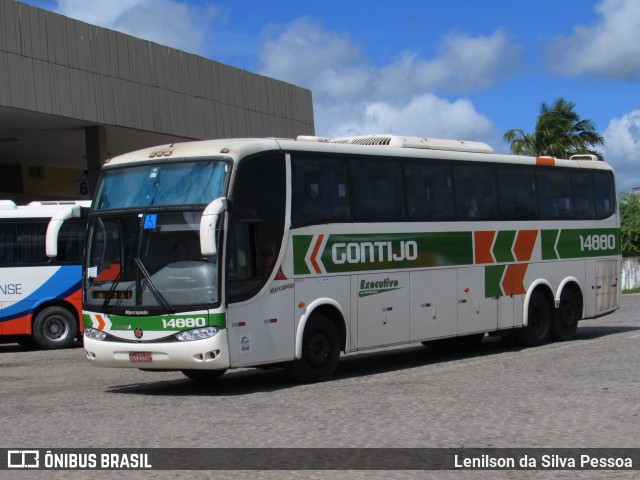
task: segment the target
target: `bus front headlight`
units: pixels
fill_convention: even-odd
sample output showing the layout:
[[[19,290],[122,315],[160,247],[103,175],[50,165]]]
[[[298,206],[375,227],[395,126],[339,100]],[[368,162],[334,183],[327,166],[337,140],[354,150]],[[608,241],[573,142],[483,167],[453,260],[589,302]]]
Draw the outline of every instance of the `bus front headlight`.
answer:
[[[90,339],[97,340],[104,340],[107,336],[108,335],[104,332],[90,327],[85,327],[84,332],[84,336],[85,336]]]
[[[216,327],[205,327],[181,332],[176,335],[177,340],[184,342],[189,341],[201,340],[215,336],[220,330]]]

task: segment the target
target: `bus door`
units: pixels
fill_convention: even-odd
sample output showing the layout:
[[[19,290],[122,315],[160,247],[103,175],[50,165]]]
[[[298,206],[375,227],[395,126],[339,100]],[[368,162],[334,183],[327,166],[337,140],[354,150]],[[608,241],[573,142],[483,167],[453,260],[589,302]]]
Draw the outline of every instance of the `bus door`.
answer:
[[[294,282],[278,274],[278,259],[286,248],[284,235],[287,191],[285,158],[283,154],[268,152],[243,161],[236,174],[232,192],[227,233],[226,273],[227,321],[231,365],[235,367],[291,359],[294,354]]]
[[[485,267],[468,267],[458,269],[458,335],[463,335],[475,333],[495,331],[497,327],[498,315],[497,302],[495,297],[486,297],[485,284]]]
[[[229,299],[238,301],[227,305],[227,321],[230,359],[232,367],[290,359],[293,357],[294,337],[293,306],[294,302],[294,281],[285,279],[274,279],[261,294],[256,295],[264,286],[269,272],[264,272],[264,256],[259,238],[260,226],[259,222],[232,222],[228,230],[227,271],[227,294]]]
[[[586,262],[586,277],[589,283],[584,286],[586,305],[585,318],[593,317],[618,307],[619,303],[620,279],[619,275],[620,267],[617,259],[588,259]]]

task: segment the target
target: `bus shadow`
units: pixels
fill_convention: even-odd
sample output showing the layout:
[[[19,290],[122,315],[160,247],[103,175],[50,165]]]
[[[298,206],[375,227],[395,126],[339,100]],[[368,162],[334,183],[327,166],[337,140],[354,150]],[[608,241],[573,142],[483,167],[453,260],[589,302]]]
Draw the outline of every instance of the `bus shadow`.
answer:
[[[432,346],[413,345],[359,353],[342,357],[337,372],[329,383],[336,381],[440,364],[522,350],[523,347],[508,345],[499,338],[486,336],[481,343],[447,348]],[[291,381],[282,368],[264,369],[255,369],[243,369],[228,372],[221,378],[210,383],[192,381],[186,378],[113,386],[107,389],[106,393],[160,396],[234,396],[275,391],[302,386]],[[587,341],[611,335],[640,330],[640,327],[624,326],[579,327],[576,337],[571,342]],[[155,375],[150,371],[148,375]]]
[[[0,343],[0,355],[5,354],[24,352],[44,351],[43,349],[35,345],[30,345],[26,343],[23,345],[16,343],[12,340],[7,340],[4,342]],[[64,350],[83,347],[82,341],[76,340],[69,346],[61,350]],[[56,351],[55,349],[50,351]]]
[[[579,326],[576,335],[572,341],[577,341],[590,340],[611,335],[628,332],[638,331],[640,330],[640,326],[588,326],[588,323],[583,325]]]
[[[267,370],[254,368],[228,372],[222,377],[209,383],[193,381],[185,377],[177,379],[108,387],[106,393],[128,394],[158,396],[232,396],[275,391],[296,386],[286,375],[282,368],[275,368]],[[147,375],[155,375],[152,371]]]
[[[9,342],[7,343],[0,344],[0,355],[7,353],[27,352],[39,350],[34,346],[24,346],[14,343]]]
[[[353,378],[362,377],[449,362],[510,351],[515,351],[520,348],[507,346],[498,339],[489,338],[477,345],[456,347],[449,350],[414,345],[359,353],[341,357],[337,372],[327,383]],[[258,368],[227,372],[223,377],[209,383],[192,381],[186,378],[128,385],[115,386],[108,389],[108,393],[130,394],[160,396],[235,396],[258,393],[263,393],[305,386],[292,381],[281,367],[267,370]]]

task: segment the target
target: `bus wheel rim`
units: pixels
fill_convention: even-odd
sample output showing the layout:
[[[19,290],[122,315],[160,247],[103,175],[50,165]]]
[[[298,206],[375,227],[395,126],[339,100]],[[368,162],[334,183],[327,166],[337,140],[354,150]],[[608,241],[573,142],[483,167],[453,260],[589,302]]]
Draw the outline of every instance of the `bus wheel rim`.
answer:
[[[312,365],[320,365],[324,363],[329,356],[330,345],[326,337],[319,333],[314,333],[309,340],[307,351],[307,356],[308,362]]]
[[[57,316],[52,317],[48,318],[44,325],[44,332],[47,338],[53,341],[58,341],[62,340],[66,337],[67,331],[66,325],[63,319]]]

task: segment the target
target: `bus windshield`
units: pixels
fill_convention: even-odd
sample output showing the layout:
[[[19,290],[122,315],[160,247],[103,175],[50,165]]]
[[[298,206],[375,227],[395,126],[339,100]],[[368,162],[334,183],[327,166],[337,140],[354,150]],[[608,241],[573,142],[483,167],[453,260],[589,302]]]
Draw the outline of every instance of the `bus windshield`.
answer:
[[[225,182],[229,164],[223,161],[199,161],[164,163],[154,163],[120,169],[116,168],[104,171],[101,185],[94,206],[94,210],[104,210],[176,205],[198,205],[207,204],[213,200],[224,195]]]
[[[131,213],[90,218],[89,224],[89,238],[86,259],[86,304],[100,305],[108,310],[112,307],[159,308],[170,314],[177,307],[210,304],[216,303],[219,298],[217,256],[204,256],[200,255],[199,228],[202,211],[193,211],[146,213]]]

